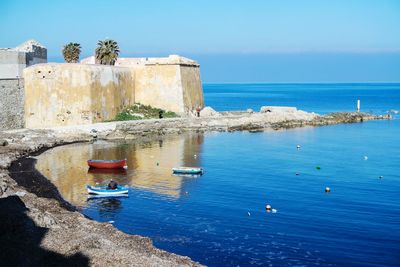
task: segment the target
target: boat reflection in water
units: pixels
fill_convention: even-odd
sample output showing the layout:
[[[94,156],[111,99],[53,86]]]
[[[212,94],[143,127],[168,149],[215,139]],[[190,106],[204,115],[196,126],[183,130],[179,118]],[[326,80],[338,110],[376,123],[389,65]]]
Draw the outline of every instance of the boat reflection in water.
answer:
[[[107,169],[94,168],[90,167],[88,170],[88,173],[92,173],[94,174],[98,173],[99,174],[118,174],[125,175],[127,174],[126,169],[123,168]]]
[[[184,193],[185,181],[193,181],[193,176],[172,175],[172,168],[178,166],[201,166],[201,149],[204,138],[202,134],[192,134],[175,136],[148,142],[111,142],[99,141],[92,144],[75,144],[57,147],[49,150],[39,156],[36,167],[40,172],[56,185],[63,197],[74,205],[81,206],[86,204],[87,196],[86,185],[107,184],[111,178],[121,185],[127,185],[131,187],[152,192],[173,198],[180,198]],[[88,168],[86,161],[91,158],[100,159],[112,159],[127,158],[128,169],[114,169],[104,170]]]
[[[116,219],[116,215],[122,208],[122,199],[127,197],[129,196],[125,196],[121,195],[120,196],[110,197],[111,196],[103,197],[99,197],[89,196],[87,199],[87,205],[93,207],[97,210],[100,217],[103,221],[113,221]]]

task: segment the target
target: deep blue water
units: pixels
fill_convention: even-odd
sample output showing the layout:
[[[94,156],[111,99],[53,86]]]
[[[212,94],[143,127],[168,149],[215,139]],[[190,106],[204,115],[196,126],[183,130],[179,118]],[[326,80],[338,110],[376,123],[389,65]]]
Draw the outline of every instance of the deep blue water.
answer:
[[[149,236],[157,247],[183,255],[210,266],[391,266],[400,266],[400,119],[361,123],[254,133],[248,132],[192,134],[177,136],[145,143],[114,143],[76,144],[48,150],[39,158],[38,166],[59,188],[63,196],[73,203],[82,207],[85,215],[102,222],[111,222],[124,232]],[[329,85],[204,85],[206,102],[218,110],[257,109],[263,105],[288,105],[321,113],[342,110],[352,110],[358,96],[365,108],[377,113],[400,108],[400,85]],[[106,183],[110,177],[131,187],[129,197],[113,199],[86,199],[85,184]],[[86,158],[115,158],[127,157],[129,168],[126,173],[112,174],[87,173]],[[171,167],[179,165],[202,166],[206,171],[202,177],[181,177],[171,175]],[[266,213],[265,204],[270,204],[278,212]],[[331,188],[331,193],[325,193],[326,186]],[[56,164],[59,160],[70,164]]]
[[[323,114],[338,111],[355,111],[357,99],[361,100],[361,110],[367,112],[373,112],[382,114],[391,109],[400,110],[400,84],[205,84],[203,87],[206,105],[213,107],[216,111],[235,110],[245,110],[249,108],[259,112],[260,107],[267,105],[294,106],[300,109],[311,112]]]

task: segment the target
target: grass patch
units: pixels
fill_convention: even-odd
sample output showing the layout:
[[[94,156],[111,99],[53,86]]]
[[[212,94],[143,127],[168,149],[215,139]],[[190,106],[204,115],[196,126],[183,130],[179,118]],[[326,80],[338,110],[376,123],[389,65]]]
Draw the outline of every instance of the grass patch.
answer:
[[[152,107],[148,105],[143,105],[139,103],[137,103],[127,108],[121,112],[117,114],[113,120],[111,121],[122,121],[133,120],[152,119],[159,118],[161,112],[163,118],[171,118],[180,117],[175,113],[170,111],[166,111],[162,109]]]

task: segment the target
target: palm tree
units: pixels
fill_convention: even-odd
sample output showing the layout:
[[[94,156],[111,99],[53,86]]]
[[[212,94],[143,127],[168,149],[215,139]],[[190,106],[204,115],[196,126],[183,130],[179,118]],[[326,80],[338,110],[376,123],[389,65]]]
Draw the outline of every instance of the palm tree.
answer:
[[[69,63],[77,63],[79,59],[80,51],[81,53],[81,48],[80,44],[70,42],[64,46],[62,50],[63,56],[66,62]]]
[[[96,63],[102,64],[105,65],[114,65],[118,57],[118,55],[120,51],[118,45],[116,41],[109,39],[107,39],[103,41],[99,40],[95,51]]]

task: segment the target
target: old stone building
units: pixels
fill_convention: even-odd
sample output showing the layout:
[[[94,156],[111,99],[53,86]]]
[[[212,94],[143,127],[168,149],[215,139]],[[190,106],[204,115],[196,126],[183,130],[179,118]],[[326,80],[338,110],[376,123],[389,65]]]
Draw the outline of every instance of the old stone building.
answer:
[[[27,128],[37,128],[66,125],[74,125],[95,123],[113,119],[115,115],[127,107],[135,103],[139,103],[178,113],[182,115],[190,113],[198,106],[203,106],[204,102],[199,67],[195,61],[175,55],[164,58],[119,58],[115,66],[102,65],[94,64],[94,58],[84,59],[81,63],[75,64],[58,63],[40,64],[24,69],[25,85],[25,124]]]
[[[23,70],[27,67],[35,64],[47,62],[47,49],[36,41],[30,40],[14,48],[0,48],[0,129],[5,129],[22,128],[24,125],[24,87]]]
[[[33,128],[41,128],[57,126],[88,124],[110,120],[125,108],[135,103],[139,103],[175,112],[182,115],[189,114],[198,106],[204,106],[204,102],[199,65],[195,61],[176,55],[163,58],[119,58],[114,66],[99,65],[95,63],[94,57],[90,57],[77,64],[63,63],[47,63],[47,49],[36,41],[30,40],[14,48],[0,49],[0,129]]]

